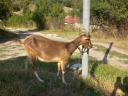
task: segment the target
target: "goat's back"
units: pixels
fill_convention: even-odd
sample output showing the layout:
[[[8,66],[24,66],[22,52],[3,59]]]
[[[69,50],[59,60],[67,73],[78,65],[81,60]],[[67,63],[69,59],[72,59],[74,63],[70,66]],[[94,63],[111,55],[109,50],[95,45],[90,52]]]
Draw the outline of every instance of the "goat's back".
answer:
[[[24,40],[24,46],[26,46],[28,51],[31,49],[33,49],[30,51],[36,52],[37,55],[41,58],[49,59],[60,58],[66,58],[64,57],[68,56],[67,47],[68,42],[63,42],[51,40],[42,36],[32,35],[28,37]]]

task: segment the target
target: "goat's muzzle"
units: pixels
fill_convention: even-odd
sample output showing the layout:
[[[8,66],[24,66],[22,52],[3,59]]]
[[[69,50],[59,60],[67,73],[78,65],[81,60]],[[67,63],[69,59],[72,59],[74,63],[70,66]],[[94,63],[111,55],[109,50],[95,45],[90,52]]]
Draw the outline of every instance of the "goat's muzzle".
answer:
[[[90,40],[84,44],[82,44],[82,48],[84,48],[87,49],[85,48],[91,49],[93,46],[91,42],[91,40]]]

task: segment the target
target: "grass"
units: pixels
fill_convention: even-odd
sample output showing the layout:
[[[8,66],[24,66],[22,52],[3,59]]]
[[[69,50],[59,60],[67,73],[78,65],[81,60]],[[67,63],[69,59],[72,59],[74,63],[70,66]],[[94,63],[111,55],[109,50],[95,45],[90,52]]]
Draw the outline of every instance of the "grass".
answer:
[[[117,37],[115,38],[110,36],[104,35],[106,34],[102,35],[104,34],[98,31],[97,32],[91,33],[92,39],[94,39],[94,43],[95,42],[108,43],[113,42],[113,46],[124,50],[128,51],[128,47],[127,49],[128,45],[127,41],[128,43],[128,36],[124,37],[126,38],[122,37],[122,38]]]
[[[78,36],[79,36],[80,33],[78,31],[72,30],[64,31],[66,30],[58,30],[55,29],[51,30],[45,30],[41,32],[44,34],[56,34],[60,36],[61,37],[63,37],[70,40],[76,38]]]
[[[54,63],[43,63],[38,61],[38,70],[40,74],[41,78],[43,78],[45,82],[46,83],[40,83],[31,72],[31,68],[30,64],[29,67],[28,71],[25,71],[24,66],[25,62],[26,64],[25,57],[20,57],[16,58],[13,58],[8,60],[0,61],[0,92],[1,96],[67,96],[65,95],[72,96],[85,96],[86,93],[86,96],[94,96],[95,93],[95,96],[101,96],[101,93],[91,84],[92,83],[88,84],[89,80],[88,80],[85,82],[82,81],[79,77],[79,76],[74,74],[74,72],[70,71],[66,74],[66,78],[69,83],[69,85],[64,85],[60,79],[56,77],[56,71],[57,65]],[[74,61],[74,59],[71,60]]]
[[[90,71],[90,75],[95,76],[96,80],[97,82],[98,80],[98,85],[99,87],[97,88],[101,89],[104,94],[107,94],[107,96],[111,96],[109,95],[113,93],[111,92],[114,92],[114,89],[118,87],[116,86],[121,86],[120,90],[121,89],[124,93],[127,93],[128,92],[127,88],[128,90],[128,70],[126,69],[119,69],[112,66],[108,64],[102,64],[102,62],[101,61],[97,61],[94,57],[91,61],[90,59],[90,69],[89,67]],[[120,78],[120,80],[117,79]],[[121,94],[120,96],[122,96]]]
[[[66,74],[66,79],[69,84],[68,85],[64,85],[60,79],[56,76],[57,68],[57,67],[56,63],[44,63],[39,61],[37,62],[39,75],[44,79],[45,83],[40,83],[31,72],[31,65],[29,65],[29,67],[27,71],[24,69],[24,65],[26,64],[26,57],[16,57],[18,58],[7,59],[9,60],[0,61],[0,95],[3,96],[102,96],[106,94],[101,90],[104,88],[104,87],[110,89],[111,88],[112,89],[116,80],[117,77],[119,77],[123,78],[128,76],[128,71],[115,68],[109,65],[102,64],[102,62],[98,61],[94,58],[90,57],[89,66],[89,73],[90,75],[88,79],[84,81],[82,80],[77,72],[77,71],[68,70]],[[71,59],[70,62],[72,64],[76,62],[78,62],[79,56],[78,54],[74,54]],[[91,75],[95,75],[96,77],[100,82],[100,87],[98,86],[97,85],[92,78]],[[105,89],[105,92],[107,92],[107,89]],[[106,82],[110,82],[108,83],[106,85]]]
[[[39,72],[40,77],[44,79],[45,83],[40,83],[35,77],[32,73],[31,66],[32,65],[29,65],[28,70],[25,70],[26,59],[25,58],[27,57],[16,57],[18,58],[13,58],[6,60],[4,60],[0,61],[0,96],[107,96],[105,95],[110,96],[118,80],[117,78],[120,77],[121,79],[120,84],[121,82],[123,90],[126,94],[128,92],[127,87],[122,84],[127,84],[128,86],[128,80],[123,80],[128,77],[128,70],[119,69],[115,68],[108,64],[102,64],[102,62],[101,61],[97,61],[96,58],[90,57],[89,64],[89,76],[86,80],[82,80],[80,76],[78,71],[76,71],[68,70],[66,74],[66,79],[68,83],[68,85],[64,85],[60,79],[56,76],[57,71],[57,67],[56,63],[45,63],[38,61],[37,64],[38,74]],[[64,33],[66,32],[61,31],[51,30],[48,30],[41,32],[45,34],[50,34],[55,33],[61,36],[65,37],[69,39],[77,37],[79,34],[78,32],[74,32],[72,31],[67,34]],[[74,64],[74,63],[78,62],[80,55],[74,53],[70,61],[70,64]],[[99,49],[105,51],[104,47],[103,49]],[[95,78],[92,77],[96,76],[95,77]],[[94,79],[96,78],[97,80]]]

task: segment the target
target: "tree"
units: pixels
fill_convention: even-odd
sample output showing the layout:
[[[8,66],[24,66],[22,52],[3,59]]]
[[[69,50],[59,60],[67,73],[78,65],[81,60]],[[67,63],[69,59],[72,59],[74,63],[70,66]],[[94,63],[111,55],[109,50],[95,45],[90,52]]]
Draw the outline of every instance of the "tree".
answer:
[[[63,8],[62,4],[58,3],[59,1],[55,3],[54,2],[56,1],[52,0],[47,0],[41,1],[43,0],[38,0],[37,2],[36,0],[36,5],[37,7],[34,13],[33,14],[33,19],[36,23],[38,28],[42,28],[41,27],[43,28],[48,27],[46,28],[52,27],[57,28],[58,26],[58,24],[59,26],[62,20],[63,22],[64,15]]]
[[[128,27],[127,29],[128,23],[128,0],[126,0],[124,3],[124,0],[91,0],[91,16],[95,16],[97,17],[99,22],[96,23],[98,23],[106,25],[110,27],[111,27],[110,30],[107,31],[107,35],[108,34],[110,33],[112,36],[112,32],[111,28],[114,26],[116,26],[117,32],[115,33],[119,36],[123,35],[126,36],[128,35]]]
[[[12,9],[12,1],[10,0],[1,0],[0,3],[0,20],[4,21],[8,19],[11,15]]]

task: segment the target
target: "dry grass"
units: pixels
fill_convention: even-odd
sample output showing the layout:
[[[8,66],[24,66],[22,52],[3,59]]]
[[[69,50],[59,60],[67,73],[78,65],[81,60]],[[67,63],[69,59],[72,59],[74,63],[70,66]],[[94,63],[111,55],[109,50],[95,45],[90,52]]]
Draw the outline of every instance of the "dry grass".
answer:
[[[108,43],[113,42],[114,43],[113,46],[121,49],[124,50],[128,51],[128,42],[127,44],[128,40],[128,37],[124,38],[117,38],[119,37],[115,38],[110,36],[105,36],[99,32],[100,33],[96,32],[95,33],[91,33],[92,38],[95,42]]]
[[[79,36],[80,32],[73,30],[63,31],[65,30],[45,30],[41,32],[44,34],[56,34],[61,37],[63,37],[70,40],[71,39],[73,39]]]

